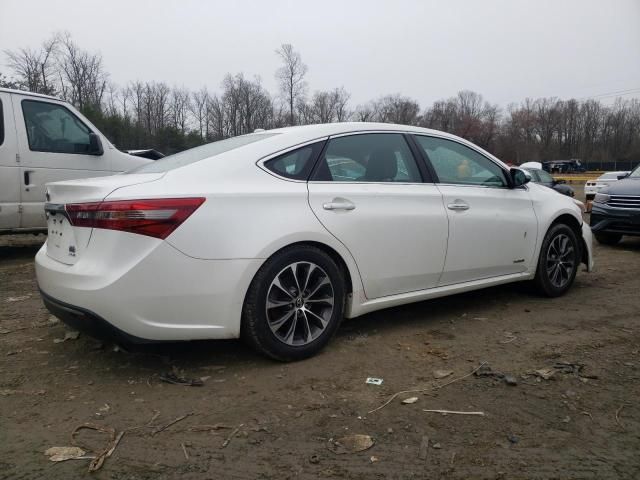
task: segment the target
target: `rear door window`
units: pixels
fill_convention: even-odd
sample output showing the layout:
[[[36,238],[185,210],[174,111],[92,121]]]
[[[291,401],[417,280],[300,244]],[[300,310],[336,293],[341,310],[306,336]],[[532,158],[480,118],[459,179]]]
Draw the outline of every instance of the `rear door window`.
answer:
[[[312,180],[321,181],[350,182],[397,183],[422,183],[422,177],[412,153],[403,135],[394,133],[372,133],[344,136],[330,139],[329,144],[318,164]]]
[[[90,150],[90,136],[91,130],[67,108],[61,105],[39,101],[23,100],[21,104],[27,132],[29,146],[30,150],[44,152],[78,154],[87,154]]]
[[[265,168],[280,176],[291,179],[298,180],[306,180],[309,175],[317,157],[322,149],[324,142],[318,142],[311,145],[307,145],[298,149],[291,151],[269,160],[264,163]]]

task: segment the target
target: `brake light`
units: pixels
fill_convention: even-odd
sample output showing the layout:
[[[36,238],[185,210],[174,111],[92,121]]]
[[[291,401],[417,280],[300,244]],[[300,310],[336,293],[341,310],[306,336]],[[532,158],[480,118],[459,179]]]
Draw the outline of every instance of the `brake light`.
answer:
[[[70,222],[73,226],[93,228],[117,230],[164,239],[172,233],[179,226],[204,202],[206,198],[189,198],[151,199],[111,201],[77,204],[69,204],[65,206]]]

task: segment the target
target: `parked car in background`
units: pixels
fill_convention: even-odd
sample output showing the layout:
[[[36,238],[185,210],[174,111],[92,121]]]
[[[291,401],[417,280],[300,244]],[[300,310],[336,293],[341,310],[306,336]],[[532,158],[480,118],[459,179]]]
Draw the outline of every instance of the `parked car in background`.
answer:
[[[131,169],[151,161],[131,156],[117,150],[99,130],[70,104],[53,97],[15,90],[0,88],[0,233],[45,231],[47,227],[44,209],[46,182],[109,175]]]
[[[546,161],[542,163],[542,168],[546,171],[550,173],[569,173],[586,172],[586,166],[578,159],[571,159],[569,160],[556,160]]]
[[[562,296],[571,286],[581,262],[592,270],[591,233],[574,201],[540,185],[532,184],[522,170],[510,168],[469,141],[441,132],[402,125],[359,123],[338,123],[277,129],[223,140],[169,156],[122,175],[49,184],[49,238],[36,257],[37,280],[45,303],[54,314],[77,329],[126,341],[144,341],[243,338],[262,353],[280,360],[296,360],[315,354],[329,341],[344,317],[356,317],[375,310],[511,282],[531,280],[545,296]]]
[[[573,188],[566,184],[565,180],[555,180],[550,174],[543,170],[529,167],[523,167],[523,170],[530,174],[532,182],[540,184],[552,189],[562,194],[573,198],[575,195]]]
[[[154,149],[137,149],[135,150],[127,150],[126,153],[135,156],[145,158],[152,160],[157,160],[166,156],[162,153]]]
[[[618,181],[620,177],[626,176],[631,172],[627,171],[616,171],[612,172],[606,172],[596,179],[587,181],[585,185],[585,192],[586,200],[589,201],[594,199],[596,193],[609,184]]]
[[[640,236],[640,164],[625,177],[617,181],[608,183],[595,194],[590,221],[592,231],[599,242],[608,245],[613,245],[619,242],[624,235]]]

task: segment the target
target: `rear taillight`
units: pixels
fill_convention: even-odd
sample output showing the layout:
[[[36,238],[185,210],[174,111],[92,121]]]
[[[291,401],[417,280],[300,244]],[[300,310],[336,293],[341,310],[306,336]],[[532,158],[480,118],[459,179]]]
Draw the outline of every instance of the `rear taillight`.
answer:
[[[162,239],[166,238],[192,214],[206,199],[205,198],[183,198],[128,200],[77,204],[66,204],[66,210],[72,226],[116,230],[150,236]]]

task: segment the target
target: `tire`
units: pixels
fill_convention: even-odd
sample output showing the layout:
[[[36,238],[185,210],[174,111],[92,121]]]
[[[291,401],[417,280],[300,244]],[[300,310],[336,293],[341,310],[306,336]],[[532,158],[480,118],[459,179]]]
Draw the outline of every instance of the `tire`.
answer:
[[[570,289],[574,281],[581,259],[581,246],[575,233],[567,224],[557,223],[550,228],[544,238],[540,252],[534,282],[539,292],[548,297],[557,297],[562,295]]]
[[[607,233],[603,232],[604,233],[595,233],[594,235],[598,242],[602,244],[607,245],[613,246],[620,242],[622,238],[622,234],[611,233]]]
[[[254,277],[246,296],[242,313],[241,336],[248,344],[261,353],[276,360],[283,361],[300,360],[314,355],[324,348],[338,328],[343,318],[345,294],[345,283],[343,271],[330,256],[320,249],[307,245],[299,245],[282,250],[267,260]]]

